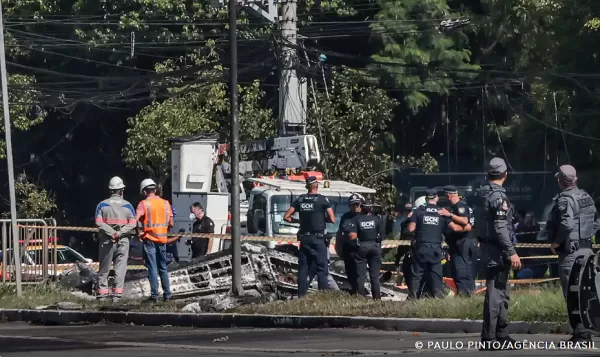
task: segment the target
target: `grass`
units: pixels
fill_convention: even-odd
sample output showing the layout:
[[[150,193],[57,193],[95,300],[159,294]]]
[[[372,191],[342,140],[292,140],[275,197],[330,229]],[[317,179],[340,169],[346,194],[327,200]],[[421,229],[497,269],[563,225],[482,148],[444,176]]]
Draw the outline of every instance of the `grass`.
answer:
[[[82,310],[89,311],[96,311],[118,306],[110,302],[102,302],[80,298],[54,285],[23,285],[23,297],[17,298],[15,285],[4,284],[0,284],[0,308],[7,309],[32,309],[42,306],[54,305],[60,302],[72,302],[82,304]],[[175,301],[150,305],[142,304],[142,300],[129,300],[118,305],[131,311],[148,312],[179,312],[187,303]]]
[[[482,319],[483,299],[481,295],[469,298],[448,297],[441,299],[426,299],[403,302],[377,301],[334,291],[310,293],[305,299],[273,302],[265,304],[251,304],[227,311],[233,313],[287,315],[305,315],[320,316],[324,315],[347,316],[395,317]],[[560,288],[556,286],[539,288],[524,288],[513,290],[510,302],[509,314],[511,321],[537,321],[563,323],[568,321],[565,303]],[[68,301],[81,304],[83,309],[89,311],[106,309],[113,304],[81,299],[53,285],[23,286],[23,298],[17,298],[14,285],[0,285],[0,308],[27,309]],[[175,301],[156,305],[144,305],[139,301],[130,301],[124,304],[130,311],[153,312],[177,312],[188,303]]]
[[[299,315],[308,315],[319,316],[323,315],[348,316],[394,317],[431,318],[482,319],[483,305],[484,296],[477,296],[469,298],[460,298],[449,296],[442,299],[424,299],[404,302],[376,301],[339,292],[331,291],[312,293],[304,299],[287,301],[279,301],[261,305],[247,305],[233,310],[232,312],[248,314]],[[535,290],[529,289],[513,291],[510,302],[509,315],[511,321],[537,321],[562,323],[568,321],[565,302],[560,288],[549,287]]]

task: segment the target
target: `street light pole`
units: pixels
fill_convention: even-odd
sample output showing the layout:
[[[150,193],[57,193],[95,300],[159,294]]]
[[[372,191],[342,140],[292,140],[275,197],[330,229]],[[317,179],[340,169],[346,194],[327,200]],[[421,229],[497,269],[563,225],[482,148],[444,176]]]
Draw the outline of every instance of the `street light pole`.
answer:
[[[13,242],[13,250],[14,259],[17,297],[22,297],[21,274],[21,258],[20,254],[21,250],[19,246],[19,233],[17,225],[15,185],[11,133],[7,76],[6,64],[4,32],[2,9],[1,0],[0,2],[0,62],[1,82],[5,133],[6,151],[8,170],[8,177],[10,204],[11,225]]]
[[[230,85],[231,139],[231,195],[230,199],[231,209],[232,271],[232,292],[234,296],[240,296],[243,292],[241,281],[241,251],[240,220],[240,191],[239,168],[239,129],[238,106],[238,98],[237,57],[237,35],[236,12],[237,0],[229,0],[229,13],[230,27],[229,31],[230,43]]]

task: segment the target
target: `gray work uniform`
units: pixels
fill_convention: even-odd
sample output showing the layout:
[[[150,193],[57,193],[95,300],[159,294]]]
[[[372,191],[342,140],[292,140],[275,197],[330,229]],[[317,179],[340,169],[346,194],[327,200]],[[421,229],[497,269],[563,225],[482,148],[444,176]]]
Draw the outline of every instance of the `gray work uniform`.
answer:
[[[133,206],[127,201],[118,195],[112,195],[111,197],[99,203],[96,210],[95,221],[99,229],[98,239],[99,241],[99,284],[98,293],[99,297],[104,297],[110,295],[110,290],[108,284],[108,276],[111,268],[111,264],[114,264],[115,275],[113,292],[113,296],[118,297],[122,297],[129,252],[129,238],[133,236],[134,230],[136,226],[135,213]],[[113,235],[116,231],[118,238],[113,240]]]
[[[482,229],[478,232],[481,245],[482,262],[486,269],[486,293],[484,303],[484,318],[481,336],[483,340],[504,339],[509,338],[508,324],[508,311],[510,296],[510,290],[509,277],[511,268],[510,257],[517,253],[511,239],[512,235],[513,208],[509,201],[505,189],[501,186],[490,182],[479,189],[477,195],[483,199],[483,212],[484,220]]]
[[[576,187],[570,187],[554,197],[555,204],[548,218],[546,229],[549,239],[553,242],[561,245],[557,250],[558,255],[559,275],[564,296],[567,298],[570,274],[573,266],[578,256],[588,257],[593,254],[591,238],[600,227],[600,218],[597,214],[593,199],[584,191]],[[573,335],[590,335],[580,322],[573,327]]]

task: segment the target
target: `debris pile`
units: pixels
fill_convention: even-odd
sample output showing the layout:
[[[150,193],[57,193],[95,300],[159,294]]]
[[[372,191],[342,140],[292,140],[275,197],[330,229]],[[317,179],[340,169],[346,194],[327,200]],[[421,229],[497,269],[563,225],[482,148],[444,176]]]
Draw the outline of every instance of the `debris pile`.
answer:
[[[245,296],[235,297],[231,295],[232,275],[232,250],[228,249],[183,263],[174,263],[168,266],[171,289],[174,299],[190,302],[182,311],[192,313],[221,311],[252,303],[265,303],[277,300],[288,300],[297,295],[297,276],[298,260],[296,254],[297,247],[290,245],[284,245],[270,249],[261,244],[243,243],[241,248],[242,254],[241,259],[242,285]],[[67,272],[61,280],[60,285],[65,288],[92,295],[97,283],[97,274],[84,264],[79,264],[71,271]],[[145,271],[129,273],[125,283],[124,299],[142,299],[150,296],[150,286]],[[340,263],[332,263],[331,274],[341,290],[350,290],[350,285]],[[402,301],[406,299],[406,294],[395,286],[383,284],[381,288],[382,299],[389,300]],[[316,288],[316,277],[312,283],[311,288]]]
[[[197,304],[186,305],[186,310],[193,311],[201,310],[204,312],[225,310],[249,303],[264,303],[276,300],[288,300],[297,294],[297,271],[298,261],[297,257],[293,252],[296,247],[292,245],[283,245],[271,250],[261,244],[243,243],[241,248],[242,252],[242,285],[246,296],[236,297],[231,296],[232,272],[231,250],[226,250],[195,259],[189,262],[169,266],[169,276],[174,299],[196,300]],[[150,288],[146,272],[141,272],[132,277],[125,285],[125,297],[135,299],[146,297],[150,295]],[[395,287],[383,285],[381,289],[383,299],[401,301],[406,299],[406,294]],[[345,275],[337,269],[332,269],[331,274],[342,290],[348,290],[350,286]]]

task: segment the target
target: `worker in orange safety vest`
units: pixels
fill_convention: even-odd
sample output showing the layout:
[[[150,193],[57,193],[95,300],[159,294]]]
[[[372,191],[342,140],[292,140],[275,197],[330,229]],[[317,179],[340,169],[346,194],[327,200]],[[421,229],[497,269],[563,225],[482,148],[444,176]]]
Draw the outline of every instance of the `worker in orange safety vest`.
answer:
[[[142,181],[140,187],[140,192],[146,198],[139,203],[136,212],[136,220],[142,224],[142,228],[138,235],[143,243],[143,256],[148,273],[151,290],[151,295],[148,301],[156,303],[159,299],[158,282],[158,276],[160,275],[164,301],[172,300],[172,296],[167,267],[166,247],[169,242],[167,236],[169,228],[173,227],[173,212],[170,203],[157,195],[157,185],[153,180],[148,178]]]

